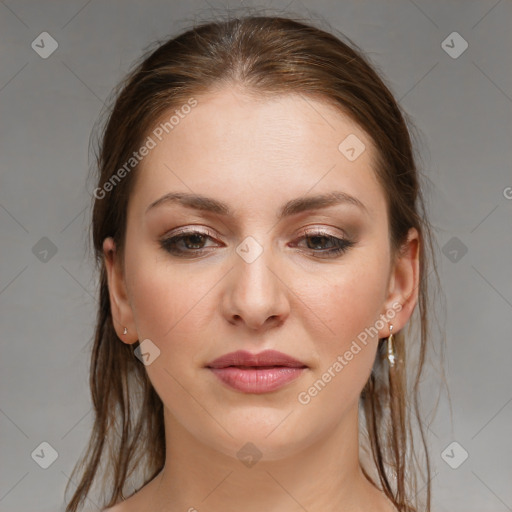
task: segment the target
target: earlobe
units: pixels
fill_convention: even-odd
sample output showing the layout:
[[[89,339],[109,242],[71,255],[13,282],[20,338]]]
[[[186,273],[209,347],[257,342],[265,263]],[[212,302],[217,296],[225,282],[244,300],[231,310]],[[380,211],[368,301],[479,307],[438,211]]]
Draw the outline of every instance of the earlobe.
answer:
[[[391,322],[395,333],[401,330],[412,315],[418,299],[419,278],[420,238],[418,232],[415,228],[410,228],[407,240],[403,245],[397,257],[391,272],[388,295],[386,302],[387,312],[391,309],[398,311]],[[387,337],[390,333],[384,331],[382,337]],[[384,330],[389,329],[386,326]],[[400,304],[399,308],[396,306]]]
[[[111,237],[107,237],[103,243],[104,262],[107,276],[111,309],[113,324],[119,339],[125,343],[130,344],[136,342],[138,338],[136,332],[132,311],[129,302],[123,272],[119,260],[114,241]]]

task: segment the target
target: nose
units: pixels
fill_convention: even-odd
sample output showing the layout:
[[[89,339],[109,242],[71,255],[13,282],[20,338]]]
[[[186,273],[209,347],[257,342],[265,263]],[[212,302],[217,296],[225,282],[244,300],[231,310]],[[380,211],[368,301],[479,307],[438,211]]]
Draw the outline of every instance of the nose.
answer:
[[[227,280],[223,300],[223,312],[229,323],[234,324],[244,324],[249,330],[264,330],[281,325],[288,317],[290,309],[289,296],[290,290],[283,278],[282,274],[279,270],[277,261],[273,257],[271,250],[265,248],[253,262],[250,258],[245,260],[239,253],[234,253],[234,269],[226,276]]]

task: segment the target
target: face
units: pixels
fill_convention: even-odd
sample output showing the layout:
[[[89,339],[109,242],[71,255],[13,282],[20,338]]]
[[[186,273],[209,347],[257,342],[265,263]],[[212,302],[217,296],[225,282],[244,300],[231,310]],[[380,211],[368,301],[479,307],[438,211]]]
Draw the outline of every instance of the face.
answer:
[[[203,444],[233,456],[249,440],[272,460],[306,448],[335,429],[347,428],[344,420],[355,407],[374,363],[378,338],[389,336],[389,322],[395,333],[406,323],[415,305],[418,271],[416,235],[412,230],[408,249],[400,260],[392,260],[385,195],[373,172],[375,149],[369,137],[351,120],[324,102],[293,95],[257,100],[231,87],[197,98],[197,105],[168,133],[143,160],[129,205],[123,269],[119,262],[111,238],[104,245],[113,313],[119,338],[128,343],[149,340],[151,364],[146,367],[150,380],[165,405],[166,415]],[[256,354],[270,348],[299,360],[303,369],[286,370],[291,377],[271,387],[263,385],[285,372],[282,368],[266,374],[261,387],[247,389],[248,369],[239,368],[239,373],[223,378],[243,388],[230,386],[207,365],[222,355],[241,350]],[[338,147],[347,136],[356,137],[366,147],[356,159]],[[203,201],[160,199],[170,193],[209,197]],[[304,201],[322,195],[325,202]]]

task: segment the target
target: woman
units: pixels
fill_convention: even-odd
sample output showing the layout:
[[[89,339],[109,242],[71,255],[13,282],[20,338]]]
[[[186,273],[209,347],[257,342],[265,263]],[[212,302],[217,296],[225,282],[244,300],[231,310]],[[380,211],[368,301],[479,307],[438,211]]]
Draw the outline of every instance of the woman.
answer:
[[[433,260],[431,233],[426,216],[408,128],[392,94],[361,53],[331,34],[304,23],[282,17],[249,17],[202,24],[159,46],[136,67],[122,84],[102,137],[92,224],[94,244],[101,275],[99,307],[91,371],[91,387],[96,419],[89,445],[67,512],[75,512],[96,482],[102,480],[108,512],[196,510],[291,511],[391,511],[430,510],[430,467],[421,422],[417,421],[425,457],[421,466],[414,457],[412,419],[420,420],[416,393],[427,346],[427,263]],[[416,308],[418,337],[404,335]],[[413,362],[405,353],[412,345],[418,356]],[[414,503],[420,488],[424,488],[423,504]]]

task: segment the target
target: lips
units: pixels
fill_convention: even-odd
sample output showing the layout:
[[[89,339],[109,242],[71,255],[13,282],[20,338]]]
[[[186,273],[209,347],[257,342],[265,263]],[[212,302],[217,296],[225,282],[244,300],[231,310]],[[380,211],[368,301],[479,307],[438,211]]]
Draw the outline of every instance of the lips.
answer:
[[[212,361],[206,366],[224,385],[233,390],[244,393],[261,394],[276,391],[301,376],[308,367],[300,361],[290,356],[274,350],[268,350],[255,354],[245,351],[238,351],[226,354]]]
[[[237,351],[226,354],[212,361],[206,365],[208,368],[217,369],[231,367],[235,367],[249,369],[266,369],[278,367],[299,368],[306,368],[307,366],[302,362],[288,355],[278,351],[272,350],[266,350],[256,354],[253,354],[247,351]]]

